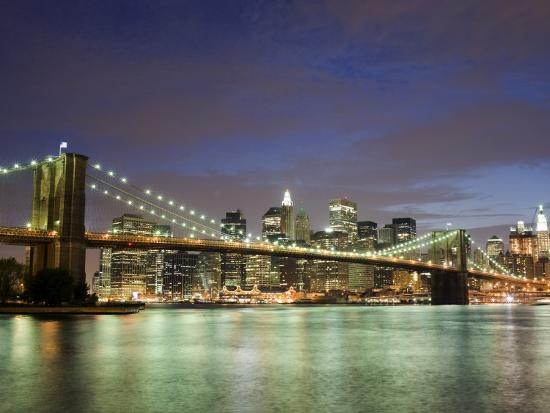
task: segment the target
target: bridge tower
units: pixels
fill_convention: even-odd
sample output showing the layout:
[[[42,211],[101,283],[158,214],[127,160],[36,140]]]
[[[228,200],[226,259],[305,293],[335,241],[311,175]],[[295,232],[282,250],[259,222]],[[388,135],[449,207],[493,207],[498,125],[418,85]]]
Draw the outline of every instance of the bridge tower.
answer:
[[[457,231],[457,237],[454,243],[456,258],[456,273],[445,272],[441,271],[433,271],[431,281],[431,288],[432,304],[437,305],[454,304],[465,305],[469,303],[468,290],[468,286],[467,282],[468,278],[467,259],[468,261],[466,238],[466,234],[465,230],[461,229]]]
[[[87,162],[88,158],[82,155],[69,153],[64,153],[52,161],[40,164],[34,171],[31,228],[58,232],[59,238],[51,244],[37,245],[30,248],[30,266],[32,275],[44,268],[61,268],[66,270],[77,280],[85,280],[85,256],[86,252],[85,241],[85,182]]]

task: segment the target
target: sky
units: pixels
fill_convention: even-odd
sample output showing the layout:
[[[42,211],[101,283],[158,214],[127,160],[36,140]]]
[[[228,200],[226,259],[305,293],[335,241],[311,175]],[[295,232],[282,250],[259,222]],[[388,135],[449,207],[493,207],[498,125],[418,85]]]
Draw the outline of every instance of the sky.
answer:
[[[417,217],[420,233],[448,224],[469,230],[481,241],[494,234],[506,237],[508,227],[520,219],[530,222],[537,204],[550,205],[550,52],[550,5],[545,1],[359,1],[170,1],[1,1],[0,5],[0,165],[26,161],[56,152],[60,141],[68,141],[70,151],[84,154],[145,187],[150,187],[220,219],[226,210],[242,209],[252,231],[257,232],[262,213],[281,203],[284,190],[289,187],[296,205],[305,207],[316,230],[328,226],[328,200],[346,196],[358,203],[360,220],[373,220],[382,225],[399,216]],[[28,195],[14,195],[13,184],[0,182],[0,224],[26,222]],[[123,211],[89,195],[87,226],[93,229],[108,229],[110,220]],[[17,186],[31,186],[22,177]]]

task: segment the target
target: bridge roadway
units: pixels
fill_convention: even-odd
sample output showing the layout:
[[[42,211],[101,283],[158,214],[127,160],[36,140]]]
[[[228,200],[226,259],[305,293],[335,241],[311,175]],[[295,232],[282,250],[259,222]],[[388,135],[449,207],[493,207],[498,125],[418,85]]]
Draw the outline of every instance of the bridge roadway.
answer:
[[[125,235],[106,233],[85,232],[85,239],[87,248],[125,248],[182,250],[227,253],[237,253],[247,255],[264,255],[335,261],[398,268],[422,272],[429,272],[458,273],[457,269],[449,266],[392,257],[369,255],[353,252],[320,250],[315,248],[280,246],[264,243],[251,243],[202,239]],[[59,238],[57,232],[13,227],[0,227],[0,243],[23,245],[35,245],[53,242]],[[497,273],[468,269],[468,277],[494,281],[507,282],[513,284],[526,284],[539,287],[547,286],[546,282],[541,280],[534,280]]]

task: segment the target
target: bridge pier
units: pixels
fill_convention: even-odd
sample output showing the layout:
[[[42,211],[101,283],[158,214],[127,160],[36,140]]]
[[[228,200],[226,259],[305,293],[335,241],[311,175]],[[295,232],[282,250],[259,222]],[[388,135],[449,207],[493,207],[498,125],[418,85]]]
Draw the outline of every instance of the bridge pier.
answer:
[[[433,305],[469,305],[468,281],[466,236],[466,231],[459,228],[457,236],[457,252],[456,273],[439,271],[433,271],[431,281],[431,301]]]
[[[45,268],[61,268],[67,270],[75,280],[85,280],[85,257],[86,251],[84,222],[85,218],[85,183],[87,162],[88,158],[82,155],[66,153],[52,161],[40,164],[34,171],[31,228],[57,232],[59,237],[55,242],[30,247],[29,257],[31,274],[35,274]]]
[[[467,283],[468,273],[457,273],[433,272],[431,279],[431,301],[432,305],[465,305],[469,304],[468,289]]]

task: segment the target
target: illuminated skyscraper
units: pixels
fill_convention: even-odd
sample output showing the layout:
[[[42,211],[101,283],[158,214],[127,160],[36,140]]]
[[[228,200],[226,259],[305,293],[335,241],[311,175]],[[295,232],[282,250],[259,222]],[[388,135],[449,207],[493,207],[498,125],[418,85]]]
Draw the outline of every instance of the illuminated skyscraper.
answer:
[[[247,230],[246,224],[246,220],[242,212],[238,209],[235,211],[226,212],[226,216],[221,220],[222,226],[222,234],[229,239],[234,240],[242,240],[246,238]]]
[[[370,251],[375,250],[377,246],[378,234],[377,227],[377,223],[370,221],[361,221],[357,223],[358,237],[358,247]]]
[[[296,239],[295,232],[295,219],[293,209],[293,204],[288,188],[284,194],[284,198],[282,202],[281,213],[281,233],[285,234],[286,238],[291,241]]]
[[[122,299],[128,299],[137,294],[162,294],[163,284],[163,262],[166,251],[162,250],[147,250],[112,248],[102,248],[100,258],[100,272],[102,279],[102,283],[105,287],[99,295],[103,298],[110,297]],[[145,219],[140,215],[130,214],[125,214],[112,220],[112,232],[118,234],[171,236],[171,226],[159,225]]]
[[[246,282],[245,259],[241,254],[231,253],[221,253],[221,282],[222,286],[237,286],[244,287]],[[244,240],[247,235],[246,219],[240,210],[227,212],[225,217],[222,221],[222,233],[228,238],[234,240]]]
[[[296,216],[296,224],[295,228],[296,236],[296,241],[304,243],[309,243],[311,238],[309,217],[302,206]]]
[[[495,235],[494,235],[487,241],[486,246],[486,251],[488,256],[494,259],[496,259],[502,254],[504,254],[504,243],[502,239]]]
[[[281,228],[281,220],[282,212],[281,208],[277,207],[271,207],[262,217],[262,238],[265,240],[274,241],[278,239],[284,238]]]
[[[416,220],[412,218],[409,217],[405,218],[392,218],[392,224],[395,229],[395,242],[398,244],[412,240],[416,238]]]
[[[335,231],[345,232],[348,236],[348,242],[354,242],[357,238],[357,204],[350,200],[345,198],[341,199],[334,199],[329,202],[329,226]]]
[[[510,269],[517,274],[531,278],[534,276],[534,268],[535,264],[538,260],[537,236],[530,227],[526,227],[523,221],[519,221],[515,227],[511,227],[509,237],[509,242],[510,254],[507,258],[507,264]]]
[[[393,225],[386,225],[382,228],[378,228],[378,249],[383,249],[391,247],[395,244],[395,229]]]
[[[538,256],[546,258],[549,254],[549,236],[547,220],[546,216],[544,213],[543,207],[544,206],[540,205],[537,212],[536,223],[537,246],[538,252]]]

